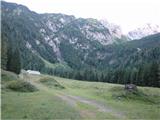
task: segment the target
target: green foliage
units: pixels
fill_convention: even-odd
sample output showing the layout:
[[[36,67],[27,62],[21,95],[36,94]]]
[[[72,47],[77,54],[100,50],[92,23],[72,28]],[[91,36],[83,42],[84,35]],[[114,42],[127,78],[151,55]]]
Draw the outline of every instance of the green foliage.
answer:
[[[142,86],[147,86],[160,87],[159,78],[159,70],[160,68],[158,62],[152,62],[150,63],[146,63],[133,68],[131,67],[124,68],[110,69],[105,70],[101,71],[93,68],[80,70],[76,70],[69,72],[64,73],[59,71],[59,74],[54,73],[59,76],[70,78],[74,79],[91,81],[106,82],[112,83],[123,84],[131,83]]]
[[[12,46],[12,44],[9,48],[8,53],[7,68],[7,70],[14,72],[18,74],[20,73],[21,67],[20,53],[18,49],[13,50],[11,46]]]
[[[19,79],[18,75],[12,72],[7,71],[3,70],[1,70],[1,88],[7,90],[6,87],[7,89],[7,85],[9,81],[19,80]]]
[[[124,43],[122,44],[116,44],[105,46],[105,48],[102,46],[94,50],[90,53],[84,63],[83,59],[81,59],[81,61],[77,61],[80,59],[78,57],[79,53],[75,50],[66,50],[70,48],[71,47],[62,47],[66,53],[66,57],[65,58],[70,61],[66,61],[70,64],[74,69],[78,69],[71,72],[68,72],[65,74],[62,73],[57,75],[64,77],[82,80],[95,81],[107,82],[114,83],[122,84],[131,83],[138,85],[145,86],[149,86],[160,87],[159,79],[160,49],[159,44],[160,46],[160,34],[156,34],[142,39]],[[97,59],[96,55],[97,51],[101,52],[101,54],[105,56],[104,57],[103,59]],[[71,54],[67,55],[68,51]],[[82,68],[78,66],[80,66],[84,66]],[[82,60],[83,61],[83,65],[82,65]],[[89,66],[85,65],[84,64],[89,64],[87,65]],[[71,53],[73,52],[74,54]]]
[[[70,67],[74,69],[78,69],[83,68],[84,65],[82,64],[83,58],[83,51],[79,50],[76,50],[73,45],[72,47],[69,43],[63,42],[62,42],[60,46],[60,49],[63,57],[65,61],[66,62],[67,62]]]
[[[77,110],[75,108],[71,107],[63,101],[55,96],[53,90],[51,95],[45,92],[40,91],[36,92],[29,93],[15,92],[9,91],[11,92],[6,92],[2,94],[2,99],[1,108],[2,106],[1,113],[1,118],[4,119],[13,119],[17,120],[22,119],[20,120],[29,119],[39,120],[52,119],[67,119],[65,118],[72,119],[81,119],[81,117]]]
[[[38,15],[33,12],[29,11],[26,7],[17,5],[18,4],[11,4],[4,2],[2,2],[2,24],[2,36],[6,36],[5,37],[8,41],[7,40],[7,44],[11,44],[13,50],[18,49],[19,49],[21,53],[20,56],[21,60],[21,64],[22,68],[27,69],[41,70],[44,66],[44,62],[34,53],[33,54],[33,50],[34,48],[34,51],[38,51],[38,55],[39,54],[44,58],[53,63],[56,61],[56,58],[54,53],[52,47],[45,43],[43,36],[39,33],[40,28],[42,27],[46,28],[45,27],[42,23],[41,19],[39,19],[39,15]],[[14,14],[13,10],[17,8],[22,9],[22,12],[24,12],[20,15]],[[26,46],[27,43],[31,44],[33,48],[29,50]],[[37,41],[38,39],[41,44],[39,45],[36,44],[36,39]],[[5,57],[6,53],[4,52],[5,55],[3,55],[5,59]],[[40,26],[36,26],[35,23],[39,25]],[[2,41],[5,41],[5,39],[2,39]],[[5,10],[8,9],[8,11]],[[10,49],[9,50],[11,53]]]
[[[6,37],[2,35],[1,42],[1,68],[5,70],[8,68],[6,68],[7,66],[7,58],[8,60],[7,51],[8,51],[7,38]]]
[[[21,80],[13,80],[15,81],[10,81],[7,86],[7,88],[8,88],[14,91],[23,92],[33,92],[39,90],[37,88],[28,82]]]
[[[11,72],[7,71],[1,70],[1,78],[2,82],[7,81],[17,80],[18,78],[19,77],[15,74]]]
[[[159,88],[147,87],[138,87],[138,91],[134,93],[127,93],[124,88],[125,86],[123,85],[103,83],[101,82],[92,82],[80,81],[62,78],[57,77],[53,77],[61,84],[66,87],[65,94],[69,94],[82,97],[83,98],[90,99],[94,101],[99,101],[100,103],[102,102],[105,107],[105,104],[107,108],[112,108],[112,111],[120,111],[118,112],[125,116],[125,119],[157,119],[160,117],[159,113],[160,97],[160,90]],[[110,113],[113,115],[115,114]]]
[[[150,104],[157,104],[157,101],[156,101],[151,97],[147,94],[143,92],[144,91],[137,89],[139,90],[129,91],[126,90],[122,87],[114,87],[109,90],[113,93],[112,94],[113,99],[126,100],[133,100],[143,102]]]
[[[148,36],[139,40],[127,41],[127,39],[124,35],[121,39],[114,38],[115,44],[103,45],[97,40],[90,38],[86,37],[86,31],[82,32],[81,28],[85,26],[91,26],[88,30],[90,32],[99,32],[103,34],[109,34],[108,29],[104,27],[101,23],[94,19],[84,19],[82,18],[76,19],[72,16],[70,16],[59,14],[38,14],[31,11],[25,7],[10,3],[2,2],[2,52],[2,68],[19,73],[20,67],[24,69],[28,69],[37,70],[42,73],[53,74],[60,76],[69,78],[73,78],[81,80],[96,81],[115,83],[122,84],[129,83],[133,83],[138,85],[159,87],[160,85],[158,75],[158,64],[160,64],[160,33],[154,35]],[[53,43],[60,49],[56,52],[54,52],[52,44],[48,44],[53,40],[54,41],[57,37],[61,44]],[[53,31],[47,25],[48,21],[53,22],[54,26],[57,30],[53,36]],[[21,14],[17,14],[14,10],[18,8],[22,10]],[[60,18],[66,19],[65,23],[61,22]],[[75,43],[71,43],[70,40],[75,40]],[[40,32],[43,28],[45,32]],[[29,47],[26,46],[29,44]],[[8,64],[6,68],[7,62]]]
[[[46,78],[41,78],[40,81],[41,83],[47,86],[52,88],[53,87],[61,89],[64,89],[65,87],[58,83],[54,78],[50,77],[44,77]]]
[[[7,91],[2,90],[2,119],[67,119],[65,118],[72,119],[90,119],[88,118],[97,119],[106,119],[117,118],[116,113],[121,113],[119,118],[132,119],[158,119],[160,115],[159,114],[159,101],[160,97],[159,95],[160,91],[159,88],[145,87],[138,87],[138,93],[130,93],[122,94],[125,93],[124,86],[122,85],[111,84],[98,82],[90,82],[67,79],[45,75],[41,74],[40,76],[35,75],[29,75],[30,79],[36,83],[33,84],[38,87],[39,91],[30,93],[19,92],[15,92],[11,90]],[[85,99],[88,101],[93,102],[93,104],[84,103],[77,100],[77,103],[74,107],[69,104],[68,105],[66,100],[62,100],[59,96],[76,96],[80,98]],[[46,77],[56,80],[60,85],[65,86],[66,90],[57,89],[54,87],[46,87],[44,83],[38,81],[41,79],[46,78]],[[100,109],[96,107],[95,103],[99,104],[105,107],[110,111],[104,112],[99,111]],[[88,113],[94,113],[87,116],[83,116],[80,111],[84,111]],[[122,98],[118,98],[119,95]],[[70,100],[76,101],[76,100],[72,99]],[[10,72],[7,73],[10,74]]]

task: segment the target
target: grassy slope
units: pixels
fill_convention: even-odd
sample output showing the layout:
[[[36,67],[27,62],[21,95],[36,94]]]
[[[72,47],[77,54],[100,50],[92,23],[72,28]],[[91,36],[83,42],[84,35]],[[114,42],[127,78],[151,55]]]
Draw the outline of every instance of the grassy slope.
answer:
[[[108,118],[117,118],[111,113],[98,112],[94,106],[78,102],[76,107],[70,106],[67,102],[63,101],[55,95],[60,94],[80,96],[84,98],[93,99],[103,103],[107,106],[113,110],[118,111],[124,114],[126,119],[130,118],[149,119],[156,119],[160,118],[159,112],[160,104],[160,89],[156,88],[140,87],[140,94],[137,95],[133,94],[126,94],[123,89],[124,86],[105,83],[90,82],[86,82],[73,80],[56,77],[52,77],[52,80],[57,82],[61,85],[65,87],[65,89],[57,89],[54,87],[47,86],[47,84],[44,84],[38,80],[44,77],[44,75],[39,76],[29,76],[26,80],[34,81],[33,85],[34,84],[39,88],[39,92],[28,93],[16,92],[9,90],[4,87],[2,90],[2,118],[10,118],[14,119],[23,118],[32,118],[34,119],[39,118],[43,119],[60,118],[60,119],[65,118],[74,118],[72,119],[81,118],[95,118],[99,119]],[[10,81],[5,80],[9,78],[2,78],[2,85]],[[5,74],[9,75],[14,73],[6,72]],[[19,79],[15,76],[14,74],[14,79]],[[45,76],[46,77],[50,77],[52,76]],[[2,70],[2,74],[4,73]]]
[[[71,107],[66,103],[60,99],[55,96],[55,91],[49,91],[49,92],[42,89],[37,92],[27,93],[19,92],[15,92],[7,89],[3,89],[2,92],[2,118],[5,119],[20,119],[24,118],[29,119],[48,119],[55,118],[59,119],[68,118],[80,118],[80,117],[79,113],[75,109]],[[2,77],[3,84],[7,83],[6,79],[3,79]],[[37,78],[36,77],[32,77],[33,79],[31,80],[37,80]],[[9,71],[7,74],[10,75]]]
[[[39,59],[40,57],[41,59],[45,64],[45,67],[54,69],[57,68],[61,68],[72,69],[65,63],[62,64],[58,63],[53,63],[55,64],[51,63],[40,56],[38,54]]]
[[[104,83],[90,82],[86,82],[80,81],[66,79],[55,77],[56,80],[62,85],[68,89],[64,92],[75,95],[80,96],[81,96],[103,102],[104,103],[108,106],[116,110],[120,111],[126,115],[126,118],[154,119],[156,119],[160,118],[160,94],[160,90],[159,88],[143,87],[138,87],[139,89],[139,93],[138,95],[132,94],[126,94],[123,88],[125,86],[119,85]]]

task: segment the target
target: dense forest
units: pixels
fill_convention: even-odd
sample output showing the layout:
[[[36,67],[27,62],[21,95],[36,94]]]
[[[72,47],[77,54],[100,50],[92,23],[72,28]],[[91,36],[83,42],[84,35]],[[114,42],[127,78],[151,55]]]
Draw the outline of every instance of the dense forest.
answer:
[[[15,13],[15,9],[17,10],[17,4],[12,4],[2,3],[2,31],[1,39],[2,43],[1,52],[1,63],[2,69],[15,72],[15,73],[19,74],[21,69],[29,70],[28,69],[40,71],[42,73],[57,75],[63,77],[81,80],[94,81],[114,83],[121,84],[131,83],[142,86],[149,86],[160,87],[160,33],[145,37],[139,40],[124,40],[127,38],[122,38],[112,44],[103,45],[99,41],[92,38],[88,38],[82,34],[80,27],[88,25],[92,28],[92,32],[98,32],[102,33],[106,32],[107,35],[110,35],[108,29],[103,27],[98,21],[94,20],[76,19],[72,16],[67,16],[59,14],[54,14],[50,15],[46,14],[40,15],[30,11],[26,7],[22,6],[18,6],[19,10],[20,8],[24,14],[19,15]],[[49,17],[52,16],[53,23],[59,27],[55,33],[49,29],[45,25],[48,20],[47,17]],[[58,39],[59,44],[55,44],[52,42],[46,40],[50,39],[54,39],[54,37]],[[62,17],[70,22],[63,25],[63,24],[59,21]],[[45,38],[49,34],[53,34],[55,36],[52,38]],[[38,31],[42,28],[45,28],[45,34]],[[69,41],[71,40],[75,40],[77,37],[76,41]],[[65,36],[66,38],[61,37]],[[75,20],[72,22],[70,21]]]
[[[140,40],[137,40],[121,44],[109,45],[104,49],[108,50],[108,49],[114,54],[112,57],[120,62],[112,64],[108,64],[107,59],[105,64],[105,61],[96,61],[94,57],[93,55],[92,58],[92,63],[96,62],[96,64],[94,64],[86,66],[69,69],[65,69],[62,67],[57,67],[56,69],[46,68],[43,72],[50,74],[58,75],[59,76],[74,79],[92,81],[105,82],[122,84],[131,83],[142,86],[149,86],[160,87],[160,49],[159,44],[160,34],[156,34],[158,35],[154,35],[146,37]],[[69,57],[71,58],[69,59],[74,61],[74,57]],[[103,62],[103,66],[101,66],[101,62]]]
[[[85,68],[78,69],[80,68],[73,68],[69,69],[69,68],[65,69],[64,67],[49,68],[42,65],[41,70],[35,68],[35,70],[40,70],[43,73],[58,75],[59,76],[69,78],[81,80],[94,81],[105,82],[122,84],[131,83],[138,85],[145,86],[149,86],[160,87],[160,66],[159,62],[160,58],[160,47],[157,45],[159,44],[155,45],[154,44],[159,43],[155,40],[159,40],[160,36],[158,33],[157,35],[153,35],[142,39],[137,41],[137,40],[117,45],[107,45],[106,49],[110,48],[115,55],[113,57],[122,59],[120,64],[107,65],[107,62],[103,64],[103,68],[98,66],[98,63],[93,66],[89,65],[84,67]],[[19,73],[22,66],[21,67],[20,51],[17,47],[13,47],[12,43],[10,41],[10,45],[7,41],[8,41],[6,37],[2,35],[2,68],[17,73]],[[151,42],[156,47],[151,47],[151,43],[150,43],[147,48],[147,45],[143,46],[149,42]],[[134,49],[134,48],[138,48],[137,47],[141,48],[141,50]],[[74,57],[70,57],[71,61],[73,59],[74,61]],[[35,63],[39,66],[40,66],[38,62]],[[35,64],[33,63],[27,62],[30,64]],[[151,40],[147,38],[151,38],[153,39]],[[99,64],[101,64],[100,60],[99,62],[98,60]],[[127,46],[132,46],[133,47],[129,47]],[[94,61],[94,57],[92,57],[93,59]],[[142,45],[139,44],[142,43]],[[134,52],[136,50],[135,54]],[[123,45],[123,50],[122,48]],[[116,52],[119,51],[121,52]],[[128,51],[128,56],[127,54]],[[77,63],[78,65],[78,60]]]

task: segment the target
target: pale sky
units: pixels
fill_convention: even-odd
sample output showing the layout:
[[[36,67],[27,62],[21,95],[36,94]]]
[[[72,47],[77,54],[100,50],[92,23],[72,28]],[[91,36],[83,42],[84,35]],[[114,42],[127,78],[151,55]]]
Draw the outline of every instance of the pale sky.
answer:
[[[143,25],[147,23],[157,24],[160,25],[160,0],[4,0],[9,2],[13,2],[25,5],[30,9],[38,13],[61,13],[70,15],[74,15],[76,17],[90,18],[101,19],[105,19],[109,21],[110,23],[114,23],[120,25],[124,33],[125,33],[130,30],[132,30]]]

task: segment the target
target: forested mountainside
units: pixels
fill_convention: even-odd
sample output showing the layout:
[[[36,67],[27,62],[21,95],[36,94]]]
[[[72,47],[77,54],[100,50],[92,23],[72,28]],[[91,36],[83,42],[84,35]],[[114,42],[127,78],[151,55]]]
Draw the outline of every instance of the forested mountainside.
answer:
[[[99,21],[91,18],[87,19],[79,18],[62,14],[38,14],[30,10],[26,7],[18,4],[3,2],[3,0],[1,5],[2,17],[2,31],[2,68],[10,70],[19,66],[24,69],[31,69],[38,70],[42,72],[50,74],[54,74],[70,78],[74,78],[82,80],[86,79],[87,80],[108,82],[119,83],[124,83],[131,82],[140,85],[155,86],[159,86],[159,80],[158,76],[159,72],[160,52],[160,33],[156,34],[137,40],[130,41],[126,36],[117,37],[116,35],[110,32],[110,30]]]

